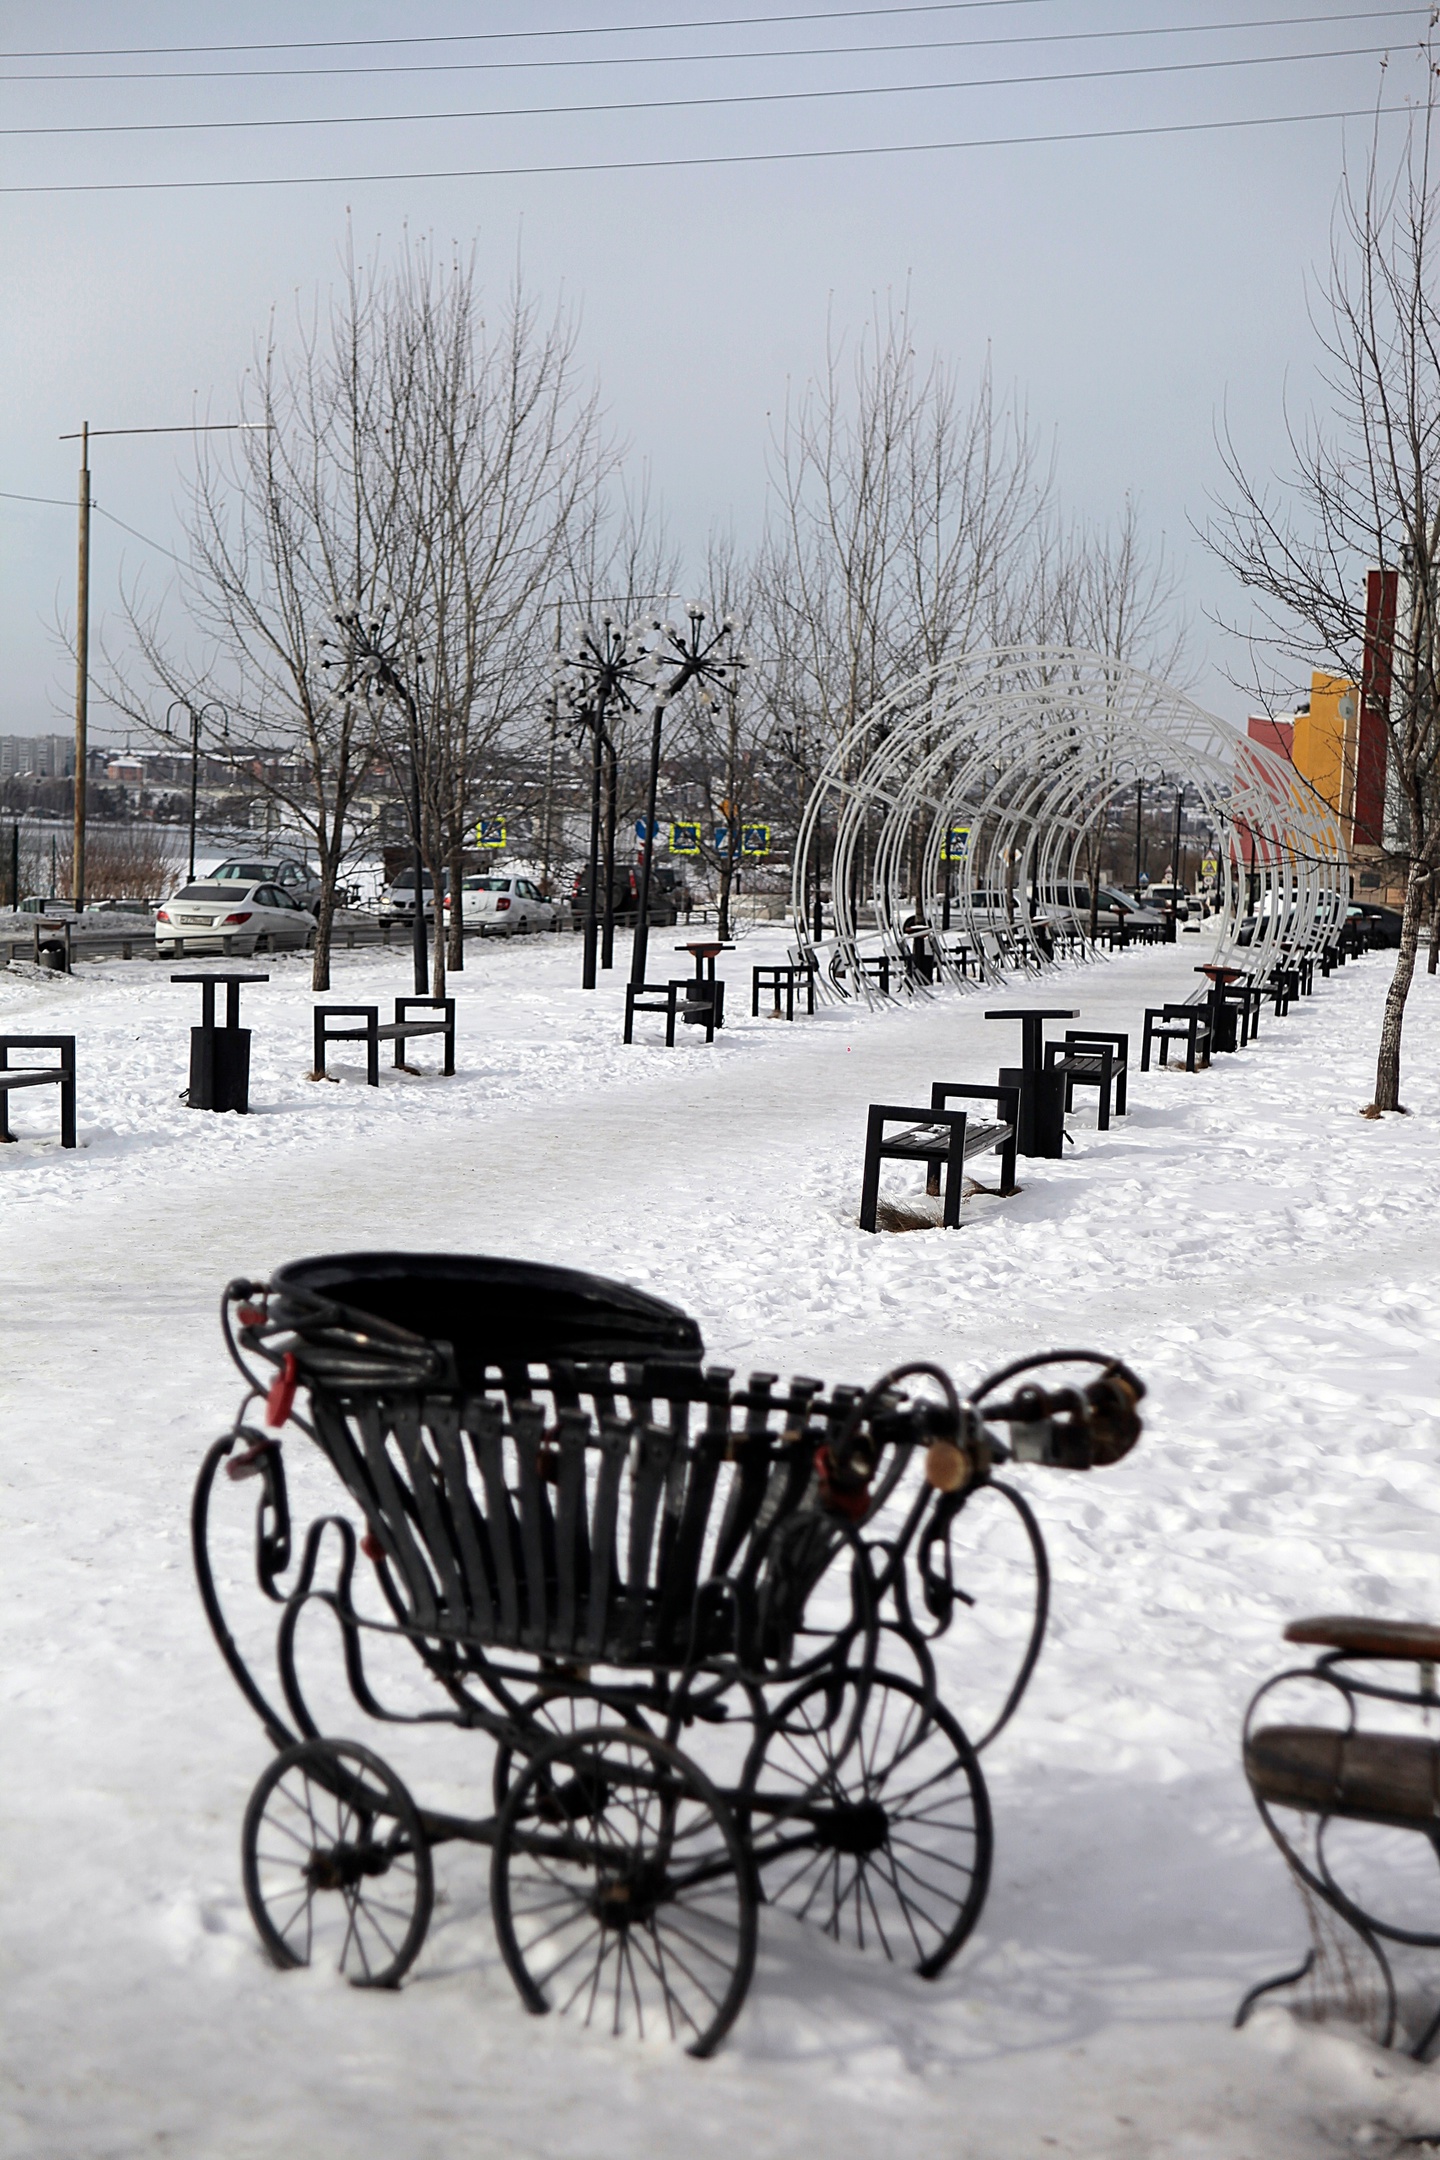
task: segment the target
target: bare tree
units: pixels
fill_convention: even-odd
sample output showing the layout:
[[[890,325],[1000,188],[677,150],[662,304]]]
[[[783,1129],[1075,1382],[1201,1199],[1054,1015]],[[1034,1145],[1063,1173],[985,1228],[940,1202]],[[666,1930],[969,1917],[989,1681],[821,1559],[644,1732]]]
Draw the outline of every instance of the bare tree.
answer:
[[[996,393],[988,366],[967,404],[954,371],[936,356],[924,365],[917,358],[906,304],[876,314],[853,346],[829,330],[823,372],[785,412],[774,439],[771,472],[773,517],[757,583],[758,621],[751,641],[768,654],[767,687],[777,734],[803,784],[837,740],[887,689],[981,640],[991,641],[1006,611],[1005,598],[1047,498],[1050,481],[1026,412]],[[917,877],[924,836],[917,836]]]
[[[1117,518],[1101,527],[1076,527],[1065,550],[1073,565],[1070,594],[1063,609],[1064,642],[1113,661],[1118,669],[1138,668],[1167,681],[1182,680],[1188,629],[1179,605],[1177,576],[1161,542],[1153,549],[1144,538],[1136,503],[1128,495]],[[1098,934],[1100,862],[1098,824],[1092,824],[1086,836],[1085,858],[1089,898],[1089,934],[1093,944]],[[1141,864],[1134,869],[1138,886]]]
[[[202,748],[237,757],[282,805],[318,856],[322,888],[314,984],[328,987],[329,934],[340,870],[373,839],[377,782],[409,808],[411,763],[419,779],[420,831],[413,836],[430,876],[438,925],[447,873],[452,890],[452,961],[462,954],[461,869],[466,828],[484,804],[488,761],[541,716],[551,637],[545,610],[581,529],[597,516],[607,460],[595,393],[579,382],[573,326],[561,315],[545,322],[517,280],[493,321],[483,311],[471,261],[438,262],[426,246],[409,245],[393,267],[348,261],[337,296],[305,323],[288,357],[272,334],[246,384],[241,408],[254,427],[227,458],[203,457],[190,497],[190,567],[180,583],[190,630],[208,641],[215,657],[199,670],[166,634],[159,609],[128,610],[144,673],[171,694],[227,707],[228,735]],[[414,711],[332,691],[318,647],[341,617],[380,618],[414,695]],[[121,676],[114,702],[145,727],[147,703]],[[433,951],[435,993],[444,992],[446,946],[437,931]]]
[[[999,598],[1043,508],[1050,485],[1027,414],[997,396],[987,361],[974,397],[965,404],[955,372],[936,356],[922,368],[914,349],[907,308],[874,316],[852,350],[830,330],[823,374],[785,414],[774,444],[771,479],[775,514],[764,570],[778,646],[788,653],[792,675],[803,673],[813,714],[832,739],[902,676],[936,664],[995,629]]]
[[[1428,98],[1409,123],[1404,151],[1392,166],[1382,164],[1377,131],[1361,178],[1345,176],[1339,193],[1328,277],[1310,312],[1332,412],[1286,423],[1293,466],[1286,489],[1277,492],[1250,474],[1226,432],[1223,449],[1230,491],[1205,535],[1214,552],[1254,596],[1263,628],[1251,638],[1271,653],[1313,665],[1318,653],[1359,681],[1366,640],[1365,571],[1370,564],[1399,572],[1401,598],[1394,631],[1391,693],[1385,711],[1389,780],[1398,801],[1408,865],[1400,947],[1382,1018],[1372,1115],[1399,1109],[1402,1031],[1422,923],[1429,916],[1440,845],[1440,330],[1433,231],[1440,209],[1432,168],[1437,79],[1434,52],[1426,47]]]
[[[372,448],[382,426],[373,405],[377,386],[365,361],[376,308],[373,283],[352,273],[340,298],[299,327],[295,353],[282,358],[273,326],[242,386],[241,412],[252,426],[218,456],[203,437],[187,510],[190,561],[178,584],[188,635],[174,635],[163,608],[132,587],[124,607],[139,664],[110,664],[109,699],[140,729],[159,739],[147,692],[151,686],[198,709],[218,706],[226,717],[201,729],[201,754],[227,759],[279,807],[316,856],[321,885],[313,979],[316,990],[329,988],[330,934],[341,872],[372,839],[365,799],[373,790],[374,743],[369,712],[361,698],[334,695],[318,642],[346,606],[377,604],[376,564],[369,534],[384,517]],[[197,664],[192,651],[198,641],[210,647],[210,659]]]
[[[771,807],[775,724],[772,700],[763,695],[755,654],[747,652],[745,671],[732,673],[720,687],[702,680],[685,693],[685,710],[677,735],[673,762],[700,811],[700,856],[716,874],[719,938],[726,940],[731,936],[733,895],[742,862],[746,827],[765,821],[763,813]],[[707,551],[704,608],[710,621],[746,623],[756,600],[754,567],[739,556],[731,538],[714,536]]]
[[[517,279],[493,318],[483,308],[471,258],[440,264],[426,247],[411,246],[383,287],[373,360],[386,430],[375,456],[386,475],[372,541],[396,615],[426,662],[419,712],[424,854],[436,894],[450,887],[449,965],[463,965],[463,856],[466,834],[497,782],[496,766],[542,726],[553,639],[552,598],[600,517],[612,453],[605,442],[596,393],[579,379],[574,322],[560,313],[545,321]],[[448,954],[438,934],[434,950],[434,994],[442,995]]]

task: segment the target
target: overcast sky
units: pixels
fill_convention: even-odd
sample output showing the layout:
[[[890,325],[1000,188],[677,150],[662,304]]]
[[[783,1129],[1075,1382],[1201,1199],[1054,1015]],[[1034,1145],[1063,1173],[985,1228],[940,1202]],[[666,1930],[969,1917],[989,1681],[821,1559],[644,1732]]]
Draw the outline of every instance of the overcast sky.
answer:
[[[580,309],[583,350],[636,467],[647,465],[676,539],[695,559],[716,523],[748,543],[761,527],[769,421],[821,359],[828,308],[842,327],[908,286],[916,334],[974,377],[986,355],[1055,442],[1060,489],[1073,511],[1103,519],[1131,492],[1178,561],[1195,630],[1198,695],[1233,721],[1247,704],[1225,681],[1226,646],[1204,615],[1236,602],[1189,530],[1221,479],[1214,438],[1221,409],[1254,468],[1283,465],[1282,399],[1302,410],[1315,392],[1306,284],[1324,264],[1343,161],[1363,162],[1372,129],[1364,118],[1200,129],[1197,123],[1367,111],[1381,92],[1388,107],[1424,89],[1417,49],[1428,11],[1322,0],[963,0],[948,6],[848,8],[628,0],[375,4],[0,0],[5,92],[0,170],[0,733],[65,727],[74,678],[53,626],[74,610],[76,449],[62,433],[227,419],[258,332],[334,279],[349,209],[361,245],[393,246],[405,230],[476,245],[483,280],[498,290],[520,251],[531,287]],[[117,641],[120,580],[172,576],[185,436],[95,442],[92,637]],[[620,170],[514,171],[874,147],[886,154]],[[419,114],[393,123],[202,128],[190,123]],[[249,181],[324,175],[319,185],[121,189],[121,182]],[[1099,138],[889,152],[892,146],[1058,135]],[[645,109],[517,114],[515,108],[618,104]],[[92,706],[92,740],[124,735]],[[176,51],[242,40],[263,50]]]

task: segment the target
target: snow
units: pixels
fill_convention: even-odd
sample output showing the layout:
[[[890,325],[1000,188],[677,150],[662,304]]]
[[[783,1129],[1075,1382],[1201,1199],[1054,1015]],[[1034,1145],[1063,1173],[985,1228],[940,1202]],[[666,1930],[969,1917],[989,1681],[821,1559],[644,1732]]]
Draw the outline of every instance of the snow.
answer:
[[[89,965],[73,980],[0,970],[0,1029],[78,1035],[80,1149],[61,1153],[48,1089],[14,1099],[18,1146],[0,1151],[4,1755],[0,1755],[0,2154],[112,2160],[147,2154],[619,2160],[634,2153],[972,2160],[1312,2160],[1440,2130],[1440,2074],[1271,2008],[1237,2036],[1228,2021],[1246,1987],[1296,1961],[1304,1919],[1238,1770],[1238,1722],[1255,1683],[1282,1663],[1282,1624],[1301,1611],[1440,1612],[1440,1327],[1436,1321],[1440,988],[1421,975],[1406,1030],[1407,1119],[1364,1120],[1388,956],[1352,964],[1212,1072],[1132,1074],[1130,1116],[1101,1135],[1085,1099],[1064,1161],[1023,1163],[1019,1197],[968,1201],[962,1229],[868,1238],[855,1227],[866,1103],[927,1099],[931,1079],[986,1079],[1018,1053],[1018,1029],[983,1019],[993,993],[784,1023],[748,1018],[748,965],[781,956],[782,933],[759,930],[726,960],[733,1017],[716,1043],[619,1042],[622,969],[585,995],[574,940],[471,947],[458,994],[458,1073],[363,1082],[362,1046],[335,1054],[336,1086],[311,1083],[308,960],[273,957],[242,1011],[254,1031],[251,1116],[206,1117],[180,1101],[196,994],[150,963]],[[765,1916],[755,1985],[730,2041],[712,2063],[526,2016],[489,1932],[484,1854],[448,1846],[435,1855],[441,1904],[414,1976],[397,1996],[366,1997],[322,1972],[276,1974],[258,1950],[239,1886],[239,1820],[266,1743],[219,1661],[192,1586],[186,1513],[196,1464],[235,1403],[214,1314],[224,1281],[309,1253],[371,1244],[500,1251],[586,1266],[666,1294],[698,1316],[713,1360],[862,1382],[907,1354],[938,1356],[965,1382],[1014,1354],[1067,1340],[1119,1351],[1150,1383],[1145,1439],[1124,1465],[1086,1478],[1025,1471],[1056,1569],[1051,1637],[1025,1706],[984,1760],[998,1824],[994,1883],[978,1933],[934,1985]],[[1098,1026],[1139,1028],[1143,1006],[1191,989],[1192,940],[1057,973],[1044,994]],[[337,1693],[334,1729],[374,1742],[416,1790],[488,1790],[488,1742],[372,1729]],[[942,1654],[942,1690],[961,1722],[979,1726],[987,1699],[984,1657],[960,1628]],[[333,998],[386,1000],[410,986],[401,953],[338,956]],[[337,1497],[288,1447],[306,1501]]]

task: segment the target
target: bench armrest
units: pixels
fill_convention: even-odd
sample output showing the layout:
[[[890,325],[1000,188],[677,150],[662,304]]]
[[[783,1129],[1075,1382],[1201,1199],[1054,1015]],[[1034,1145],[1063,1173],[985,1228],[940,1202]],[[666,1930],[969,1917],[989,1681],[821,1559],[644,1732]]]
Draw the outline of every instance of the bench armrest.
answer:
[[[409,1010],[413,1008],[423,1008],[442,1011],[448,1021],[454,1014],[454,998],[413,995],[395,998],[395,1023],[403,1023]]]
[[[1128,1055],[1129,1034],[1124,1031],[1081,1030],[1065,1030],[1064,1041],[1067,1046],[1083,1047],[1108,1044],[1113,1045],[1118,1053],[1117,1062]]]
[[[934,1082],[931,1091],[931,1108],[935,1110],[943,1109],[951,1096],[966,1099],[993,1100],[1000,1106],[1003,1115],[1007,1104],[1012,1118],[1018,1117],[1019,1087],[981,1084],[955,1084]]]
[[[72,1035],[24,1035],[0,1035],[0,1050],[49,1048],[70,1052],[73,1059],[76,1037]]]
[[[1337,1616],[1327,1615],[1292,1621],[1283,1632],[1285,1641],[1322,1647],[1368,1656],[1406,1661],[1440,1662],[1440,1625],[1358,1616]]]

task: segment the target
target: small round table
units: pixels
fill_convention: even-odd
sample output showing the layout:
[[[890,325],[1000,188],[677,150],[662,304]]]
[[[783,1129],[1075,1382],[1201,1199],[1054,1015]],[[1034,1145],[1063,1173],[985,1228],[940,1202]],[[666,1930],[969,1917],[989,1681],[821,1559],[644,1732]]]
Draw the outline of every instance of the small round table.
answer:
[[[1017,1152],[1032,1157],[1060,1158],[1064,1143],[1064,1074],[1058,1070],[1045,1070],[1043,1028],[1045,1021],[1079,1017],[1076,1009],[1046,1008],[1005,1008],[985,1012],[986,1020],[1019,1020],[1022,1024],[1022,1065],[1018,1068],[1002,1068],[997,1076],[1000,1086],[1016,1086],[1020,1089],[1019,1128],[1016,1138]]]
[[[1210,1021],[1210,1052],[1235,1052],[1237,1048],[1237,1017],[1235,1009],[1226,998],[1225,991],[1228,984],[1240,977],[1243,971],[1236,967],[1217,964],[1204,964],[1196,967],[1194,971],[1205,975],[1211,982],[1211,993],[1208,1001]]]
[[[192,1028],[188,1105],[203,1110],[248,1112],[250,1031],[239,1026],[240,991],[243,984],[269,982],[267,973],[219,971],[171,974],[173,984],[200,984],[202,993],[202,1024]],[[226,1018],[224,1026],[216,1025],[215,994],[217,984],[226,986]]]
[[[677,945],[674,949],[688,951],[694,957],[694,978],[690,999],[692,1006],[709,1004],[713,1006],[714,1027],[723,1027],[724,982],[716,980],[715,963],[720,952],[734,949],[733,942],[714,940],[696,940]],[[683,1016],[685,1024],[704,1025],[704,1012],[690,1011]]]

